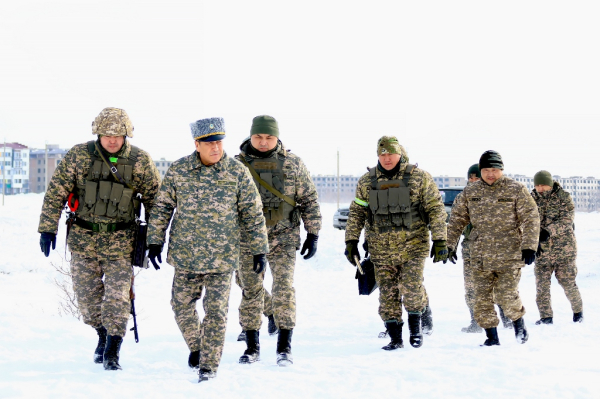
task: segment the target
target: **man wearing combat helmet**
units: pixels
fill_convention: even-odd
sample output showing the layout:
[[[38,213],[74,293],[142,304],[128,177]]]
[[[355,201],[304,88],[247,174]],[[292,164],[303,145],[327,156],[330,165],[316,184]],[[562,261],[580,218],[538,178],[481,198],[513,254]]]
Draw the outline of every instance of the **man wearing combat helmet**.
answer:
[[[44,199],[38,230],[41,234],[40,243],[42,252],[48,257],[51,248],[55,250],[57,227],[65,202],[75,211],[75,219],[69,234],[67,243],[72,256],[70,265],[74,290],[84,323],[93,327],[97,332],[99,339],[94,355],[94,362],[103,363],[105,370],[119,370],[119,352],[126,330],[130,310],[129,297],[132,275],[132,258],[135,220],[141,210],[140,203],[144,205],[146,220],[155,201],[161,177],[148,153],[130,144],[126,137],[132,138],[134,128],[126,112],[117,108],[105,108],[92,122],[92,133],[98,135],[98,140],[76,145],[70,149],[55,171],[49,183]]]

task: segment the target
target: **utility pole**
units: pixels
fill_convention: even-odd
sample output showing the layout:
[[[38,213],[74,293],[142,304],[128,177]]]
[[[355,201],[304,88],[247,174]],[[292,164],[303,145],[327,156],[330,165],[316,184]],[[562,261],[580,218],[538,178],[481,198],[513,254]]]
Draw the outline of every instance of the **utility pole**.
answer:
[[[339,148],[337,151],[337,207],[339,210],[340,206],[340,182],[339,163]]]

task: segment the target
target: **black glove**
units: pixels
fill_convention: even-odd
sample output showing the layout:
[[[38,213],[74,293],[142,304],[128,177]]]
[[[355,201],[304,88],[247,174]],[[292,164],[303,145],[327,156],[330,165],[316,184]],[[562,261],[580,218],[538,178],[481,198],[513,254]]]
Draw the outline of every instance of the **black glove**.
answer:
[[[545,242],[549,239],[550,235],[548,231],[542,228],[540,229],[539,242]]]
[[[529,249],[526,249],[522,250],[522,260],[524,261],[526,265],[531,265],[535,260],[536,254],[534,250]]]
[[[364,256],[366,259],[369,255],[369,252],[368,243],[365,238],[365,241],[364,241],[362,246],[365,252]]]
[[[455,249],[450,247],[448,247],[448,256],[446,260],[443,260],[444,265],[449,260],[451,263],[456,264],[457,258],[457,254]]]
[[[358,256],[358,257],[360,261],[360,255],[358,249],[358,240],[350,240],[346,242],[346,248],[344,253],[349,262],[354,266],[356,266],[355,259],[354,261],[354,256]]]
[[[161,253],[162,253],[163,246],[161,245],[156,244],[152,244],[148,246],[149,253],[148,251],[148,257],[151,262],[156,270],[159,270],[160,268],[157,263],[161,263],[162,263]]]
[[[262,273],[265,269],[267,261],[266,256],[265,254],[256,254],[258,255],[253,255],[253,270],[254,270],[256,274],[258,274]]]
[[[446,245],[446,240],[434,240],[431,248],[430,257],[433,258],[433,262],[436,263],[440,261],[444,261],[448,259],[448,249]]]
[[[541,254],[542,253],[544,252],[541,246],[541,243],[538,243],[538,247],[536,253],[535,252],[536,257],[538,257],[539,258]]]
[[[50,244],[52,244],[52,249],[55,249],[56,243],[56,235],[55,233],[43,232],[40,237],[40,244],[41,250],[47,258],[49,256],[50,250]]]
[[[303,244],[300,254],[303,255],[306,251],[307,253],[304,257],[304,259],[309,259],[314,256],[317,250],[317,246],[318,236],[314,234],[310,233],[308,233],[306,238]]]

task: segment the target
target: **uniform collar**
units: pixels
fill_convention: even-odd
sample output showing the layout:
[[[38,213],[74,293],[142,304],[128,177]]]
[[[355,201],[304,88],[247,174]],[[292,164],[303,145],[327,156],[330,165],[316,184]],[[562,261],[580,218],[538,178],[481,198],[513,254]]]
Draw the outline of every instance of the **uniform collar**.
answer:
[[[204,168],[205,169],[211,168],[211,170],[219,171],[223,169],[225,163],[227,158],[227,155],[225,151],[223,151],[223,155],[221,159],[216,163],[212,165],[208,166],[205,165],[201,162],[199,154],[195,149],[194,151],[189,157],[189,170],[193,170],[195,169],[199,170]]]

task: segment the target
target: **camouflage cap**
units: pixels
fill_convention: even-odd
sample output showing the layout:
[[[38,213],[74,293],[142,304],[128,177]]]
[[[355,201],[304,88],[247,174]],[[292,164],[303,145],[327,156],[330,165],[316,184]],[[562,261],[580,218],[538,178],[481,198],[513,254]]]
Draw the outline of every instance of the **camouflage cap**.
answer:
[[[267,134],[272,136],[279,137],[279,132],[278,125],[277,121],[273,117],[266,115],[259,115],[261,116],[256,116],[253,120],[250,133],[251,135],[260,134]]]
[[[553,185],[553,180],[552,176],[549,171],[544,170],[537,172],[534,176],[534,186],[542,185],[546,185],[552,187]]]
[[[472,174],[475,174],[477,178],[481,178],[481,173],[478,164],[474,164],[468,169],[467,178],[468,179],[470,178]]]
[[[122,136],[133,137],[134,128],[130,119],[126,112],[120,108],[107,107],[101,111],[92,123],[92,134],[95,134],[105,136]]]
[[[202,119],[190,124],[191,131],[193,139],[205,142],[221,140],[225,138],[225,126],[223,118],[205,118],[207,119]]]
[[[479,162],[479,166],[480,170],[486,168],[494,168],[502,170],[504,169],[503,161],[501,156],[498,152],[491,150],[487,150],[489,151],[484,152],[480,158]]]
[[[393,136],[383,136],[378,140],[377,149],[377,155],[388,154],[400,154],[401,156],[405,154],[402,147],[399,143],[397,138]]]

